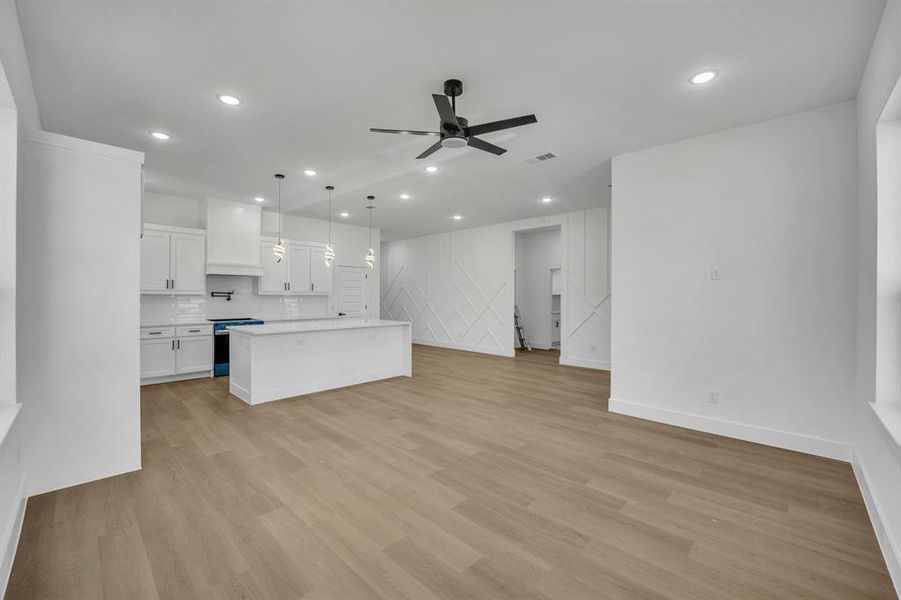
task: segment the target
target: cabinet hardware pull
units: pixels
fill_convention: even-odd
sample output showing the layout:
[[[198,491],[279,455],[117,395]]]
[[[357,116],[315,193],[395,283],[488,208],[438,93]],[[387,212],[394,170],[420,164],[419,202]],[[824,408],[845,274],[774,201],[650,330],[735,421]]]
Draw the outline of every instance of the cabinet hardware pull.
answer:
[[[153,332],[148,332],[148,335],[161,335],[162,332],[160,331],[151,331]]]
[[[181,339],[177,340],[177,349],[181,350],[180,349],[180,340]]]
[[[171,349],[174,350],[175,350],[175,340],[172,340],[171,345]]]
[[[188,331],[190,332],[188,333],[197,333],[201,331],[198,329],[193,329]]]

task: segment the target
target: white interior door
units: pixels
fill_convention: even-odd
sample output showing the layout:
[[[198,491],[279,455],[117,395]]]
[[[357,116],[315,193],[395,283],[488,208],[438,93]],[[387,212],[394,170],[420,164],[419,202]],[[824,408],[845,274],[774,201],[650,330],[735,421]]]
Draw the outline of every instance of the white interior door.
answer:
[[[205,239],[200,235],[172,233],[171,238],[171,273],[173,289],[183,294],[205,294],[206,284],[206,274]]]
[[[142,292],[165,292],[169,290],[170,267],[170,233],[150,230],[145,230],[140,243],[140,288]]]
[[[367,314],[368,304],[368,274],[365,267],[359,267],[341,266],[336,269],[337,288],[337,308],[339,316],[362,318]]]

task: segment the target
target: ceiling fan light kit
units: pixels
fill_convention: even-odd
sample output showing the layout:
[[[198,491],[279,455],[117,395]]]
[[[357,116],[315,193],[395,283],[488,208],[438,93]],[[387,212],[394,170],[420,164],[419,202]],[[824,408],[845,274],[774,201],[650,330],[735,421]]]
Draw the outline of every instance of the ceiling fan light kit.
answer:
[[[458,79],[450,79],[444,82],[444,94],[432,94],[439,117],[439,131],[406,130],[371,128],[370,132],[412,135],[438,136],[439,140],[415,158],[420,159],[426,158],[441,148],[462,148],[468,146],[497,155],[505,154],[506,150],[475,136],[538,122],[534,114],[470,126],[468,119],[456,115],[456,98],[463,94],[463,82]]]

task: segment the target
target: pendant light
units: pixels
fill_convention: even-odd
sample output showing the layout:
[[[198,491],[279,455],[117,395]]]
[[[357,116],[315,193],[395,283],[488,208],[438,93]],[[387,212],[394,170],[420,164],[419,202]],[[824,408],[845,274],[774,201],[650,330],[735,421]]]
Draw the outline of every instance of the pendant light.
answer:
[[[369,211],[369,250],[364,260],[371,271],[374,268],[375,256],[372,246],[372,211],[375,208],[373,203],[375,199],[375,196],[371,195],[367,196],[368,204],[366,207]]]
[[[329,185],[324,188],[328,191],[328,242],[324,253],[326,266],[331,267],[335,257],[335,255],[331,240],[332,210],[332,204],[331,197],[334,186]]]
[[[280,201],[281,183],[285,176],[282,174],[275,174],[274,176],[277,181],[277,192],[278,214],[278,238],[277,242],[273,247],[273,253],[276,259],[276,263],[280,263],[284,257],[286,249],[282,236],[282,217]]]

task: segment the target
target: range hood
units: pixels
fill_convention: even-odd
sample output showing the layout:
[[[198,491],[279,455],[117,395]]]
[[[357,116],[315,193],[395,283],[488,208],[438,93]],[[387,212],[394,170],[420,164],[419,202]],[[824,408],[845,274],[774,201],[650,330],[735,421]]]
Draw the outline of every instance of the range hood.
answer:
[[[209,198],[206,202],[206,230],[207,256],[206,275],[230,275],[259,276],[263,274],[261,259],[261,225],[262,207],[236,202]]]

